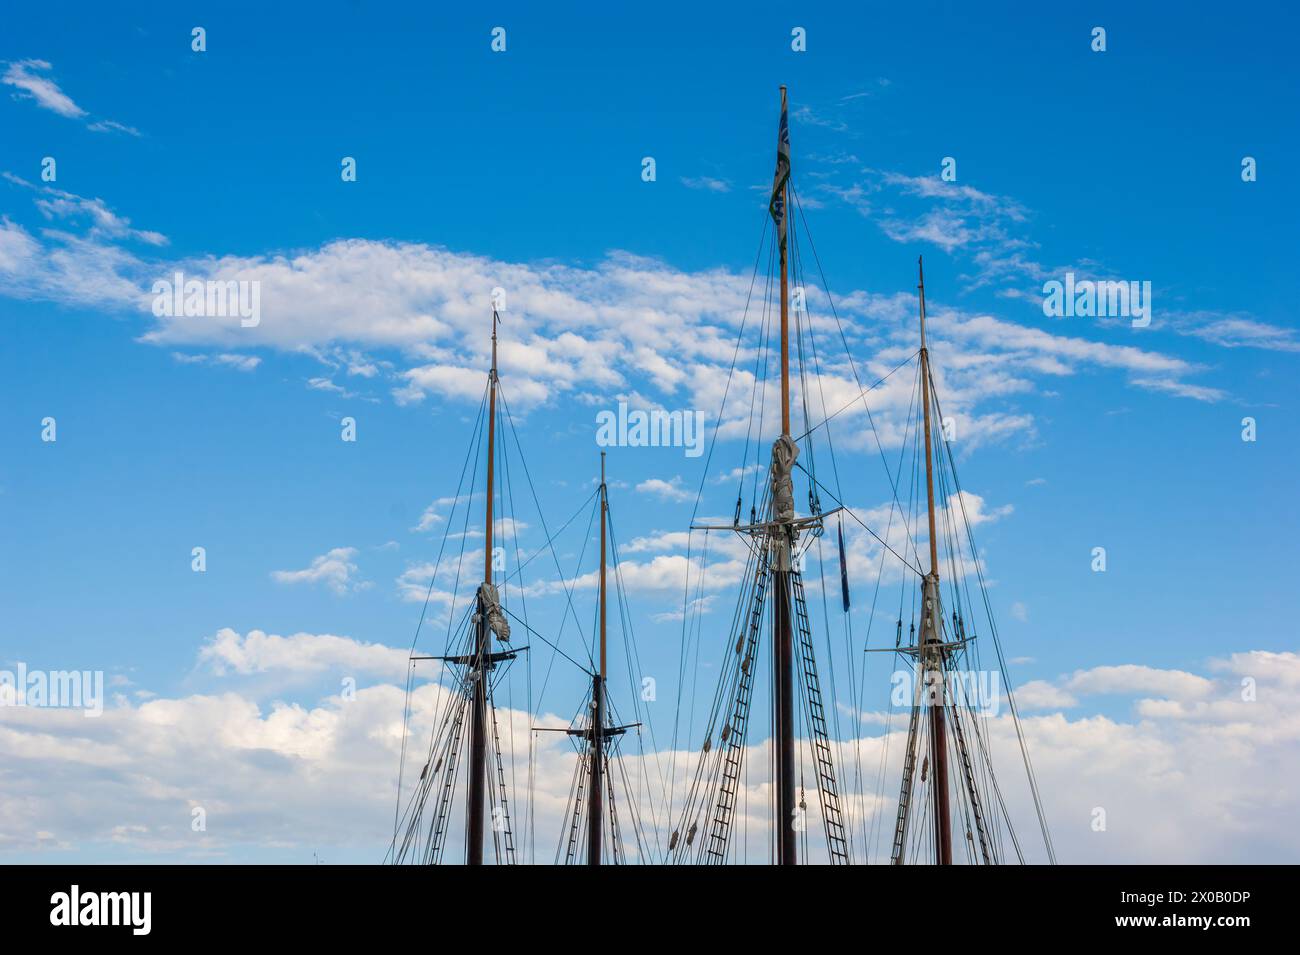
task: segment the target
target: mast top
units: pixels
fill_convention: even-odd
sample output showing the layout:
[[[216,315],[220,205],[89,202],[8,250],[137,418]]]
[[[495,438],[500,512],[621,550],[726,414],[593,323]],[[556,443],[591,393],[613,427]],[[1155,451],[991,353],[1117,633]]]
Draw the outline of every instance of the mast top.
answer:
[[[782,436],[788,438],[790,431],[789,321],[789,303],[787,243],[788,196],[791,167],[791,155],[788,120],[787,89],[781,84],[780,89],[781,104],[778,131],[778,146],[772,191],[769,202],[769,212],[774,222],[779,249],[780,291],[781,412]]]
[[[925,321],[926,317],[924,283],[923,264],[923,256],[918,256],[918,285],[920,309],[920,325],[921,347],[922,352],[926,350],[926,342]]]
[[[497,328],[499,320],[499,314],[497,309],[494,304],[492,311],[492,332],[491,336],[492,346],[491,366],[490,375],[494,383],[497,378]]]
[[[937,581],[938,563],[931,435],[930,367],[925,334],[925,319],[926,315],[922,258],[918,256],[918,282],[921,341],[920,356],[920,370],[924,425],[925,459],[930,561],[930,577]]]
[[[495,439],[496,425],[496,404],[498,377],[497,366],[497,326],[499,319],[498,311],[494,302],[492,310],[491,365],[489,376],[489,406],[487,428],[488,433],[486,489],[487,495],[485,514],[484,582],[491,585],[493,578],[492,556],[493,548],[493,514]]]

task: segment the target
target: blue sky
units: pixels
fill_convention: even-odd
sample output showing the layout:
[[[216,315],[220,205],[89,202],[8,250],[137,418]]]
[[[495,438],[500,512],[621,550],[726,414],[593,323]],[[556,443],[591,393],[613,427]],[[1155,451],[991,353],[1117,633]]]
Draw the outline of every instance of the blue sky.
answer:
[[[1122,783],[1154,759],[1181,760],[1230,735],[1251,751],[1199,772],[1249,774],[1268,757],[1296,765],[1297,739],[1251,719],[1207,715],[1240,674],[1294,673],[1295,378],[1300,342],[1294,310],[1295,124],[1294,13],[1284,8],[1136,10],[1122,3],[962,12],[942,5],[850,11],[765,4],[742,14],[693,6],[540,12],[520,4],[472,14],[343,3],[282,12],[259,5],[12,10],[0,46],[0,311],[6,336],[0,378],[0,666],[100,669],[119,677],[122,764],[98,769],[76,751],[55,769],[31,752],[42,733],[73,733],[26,713],[11,745],[33,768],[10,794],[41,792],[40,778],[90,785],[105,772],[120,799],[105,817],[40,815],[14,794],[0,843],[17,859],[45,858],[51,847],[89,859],[188,857],[158,801],[128,784],[133,723],[162,701],[183,714],[228,693],[270,715],[279,700],[309,727],[332,714],[341,663],[320,643],[321,668],[303,676],[276,664],[204,657],[219,632],[326,635],[405,649],[421,606],[404,596],[437,551],[438,533],[413,531],[434,500],[452,494],[481,389],[491,286],[508,288],[502,374],[547,520],[558,525],[583,502],[598,464],[593,417],[622,398],[714,413],[737,294],[747,283],[771,180],[778,83],[790,86],[794,174],[830,286],[864,364],[914,337],[914,260],[924,253],[937,363],[959,414],[962,482],[995,515],[976,530],[1015,677],[1038,688],[1045,738],[1128,751],[1104,789],[1136,832],[1168,782]],[[611,496],[623,545],[686,528],[702,467],[680,448],[613,452]],[[391,804],[391,759],[380,753],[365,797],[321,813],[318,833],[277,843],[271,822],[231,800],[236,836],[213,831],[201,851],[215,857],[300,859],[319,844],[340,861],[374,854],[330,834]],[[192,274],[262,279],[265,317],[258,329],[153,318],[149,285],[180,267]],[[1043,317],[1042,283],[1066,273],[1152,282],[1153,323]],[[653,619],[681,604],[647,558],[635,602],[643,660],[673,700],[680,624]],[[1295,854],[1233,823],[1197,840],[1105,848],[1079,834],[1075,856],[1163,859],[1162,852]],[[868,448],[844,453],[862,508],[889,501],[878,459]],[[544,707],[562,715],[581,678],[573,673],[548,689]],[[361,684],[392,687],[390,656],[356,671]],[[702,513],[730,514],[730,489],[710,483]],[[1129,682],[1071,676],[1122,665],[1141,668]],[[1207,711],[1162,724],[1151,701]],[[1295,803],[1259,780],[1270,812],[1294,813]],[[740,442],[723,441],[715,462],[739,463]],[[1295,683],[1279,677],[1273,705],[1294,701]],[[308,569],[327,559],[315,582],[273,576]],[[357,443],[338,440],[343,416],[358,420]],[[208,572],[190,571],[191,547],[207,548]],[[938,180],[942,157],[956,158],[957,183]],[[1107,548],[1107,573],[1089,571],[1094,546]],[[1107,28],[1107,52],[1090,51],[1090,29]],[[44,417],[57,418],[58,442],[39,440]],[[491,28],[507,29],[507,52],[491,52]],[[357,159],[357,182],[340,181],[343,156]],[[207,52],[191,51],[191,27],[206,28]],[[789,49],[794,26],[807,29],[807,52]],[[1258,160],[1258,181],[1241,181],[1245,156]],[[1257,420],[1258,441],[1240,440],[1246,416]],[[57,181],[40,179],[45,156],[57,160]],[[656,181],[642,181],[642,158],[655,158]]]

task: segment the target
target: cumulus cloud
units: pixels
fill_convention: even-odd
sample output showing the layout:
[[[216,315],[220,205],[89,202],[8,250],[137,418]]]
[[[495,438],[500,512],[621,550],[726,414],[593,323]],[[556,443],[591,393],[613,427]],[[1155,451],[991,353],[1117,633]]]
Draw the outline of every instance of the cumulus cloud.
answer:
[[[1149,693],[1180,700],[1192,700],[1204,698],[1212,692],[1213,681],[1188,672],[1128,664],[1117,666],[1103,666],[1077,672],[1069,678],[1066,684],[1070,690],[1080,694],[1118,694]]]
[[[1079,698],[1106,695],[1152,695],[1178,703],[1201,701],[1211,696],[1217,688],[1212,679],[1185,671],[1162,669],[1143,665],[1125,664],[1100,666],[1075,672],[1055,681],[1032,681],[1017,691],[1017,698],[1025,709],[1069,708],[1079,705]]]
[[[391,679],[403,677],[408,667],[408,653],[379,644],[359,642],[349,638],[325,634],[299,633],[283,636],[252,629],[243,635],[229,628],[221,628],[199,652],[199,663],[218,674],[233,673],[245,675],[273,671],[287,671],[294,674],[308,674],[331,671],[347,674],[369,674]]]
[[[650,478],[638,483],[635,488],[638,492],[648,494],[667,501],[678,502],[688,501],[694,496],[692,491],[684,487],[680,476],[675,476],[668,481],[658,478]]]
[[[1078,702],[1076,698],[1064,689],[1048,681],[1035,680],[1025,683],[1015,691],[1016,704],[1025,712],[1040,710],[1070,708],[1076,706]]]
[[[275,570],[271,575],[277,582],[285,584],[310,584],[323,583],[336,594],[343,595],[369,586],[368,582],[357,580],[358,567],[354,560],[358,549],[351,547],[332,548],[325,554],[315,557],[307,568],[296,570]]]
[[[438,499],[425,508],[415,526],[411,528],[412,532],[420,533],[429,531],[446,522],[445,516],[440,512],[455,503],[456,499],[452,497],[444,497]]]
[[[94,721],[68,710],[9,708],[0,727],[0,762],[8,769],[7,798],[0,808],[0,852],[57,859],[61,853],[128,850],[157,860],[242,858],[255,847],[295,857],[336,846],[380,860],[391,837],[405,702],[400,686],[384,682],[359,687],[355,696],[264,702],[235,689],[118,703]],[[1057,713],[1026,718],[1023,725],[1059,857],[1064,862],[1285,862],[1300,853],[1300,837],[1292,823],[1300,807],[1300,721],[1294,716],[1300,684],[1300,655],[1254,652],[1211,661],[1206,674],[1124,676],[1120,683],[1134,690],[1175,688],[1185,709],[1136,713],[1133,719]],[[351,670],[396,678],[405,661],[403,652],[324,635],[270,636],[222,629],[201,652],[203,667],[236,675],[302,666]],[[864,734],[837,742],[844,796],[859,862],[864,856],[863,832],[891,825],[907,719],[899,714],[866,713],[858,721]],[[557,734],[541,734],[535,745],[535,785],[510,792],[516,819],[536,818],[538,861],[548,861],[560,839],[576,757]],[[1002,788],[1029,859],[1041,859],[1014,733],[1005,714],[990,721],[988,738]],[[410,699],[410,746],[420,754],[451,690],[431,681],[417,685]],[[740,796],[738,812],[751,832],[750,861],[765,860],[765,785],[758,770]],[[527,739],[535,725],[564,726],[565,720],[500,707],[501,738]],[[528,779],[527,745],[505,764],[507,779]],[[647,835],[662,847],[673,824],[657,809]],[[752,768],[766,766],[767,742],[756,731],[746,760]],[[191,831],[191,809],[207,812],[207,832]],[[418,775],[422,754],[408,759],[405,787]],[[459,851],[459,827],[451,825],[450,859]],[[678,766],[689,766],[697,754],[678,752]],[[1105,830],[1092,827],[1098,808],[1105,811]],[[672,753],[646,755],[666,766]],[[860,784],[850,767],[859,763],[865,772]],[[644,770],[632,756],[629,774]],[[874,862],[889,848],[876,843]],[[1209,691],[1187,676],[1211,682]]]

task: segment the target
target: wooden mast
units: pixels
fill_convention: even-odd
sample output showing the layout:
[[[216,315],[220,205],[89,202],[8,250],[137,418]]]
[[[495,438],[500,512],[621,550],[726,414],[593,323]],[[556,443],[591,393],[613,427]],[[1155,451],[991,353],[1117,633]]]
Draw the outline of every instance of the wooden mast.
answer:
[[[794,865],[797,861],[797,844],[795,782],[796,775],[795,752],[791,586],[793,528],[789,518],[778,522],[776,511],[777,490],[774,486],[772,540],[775,551],[773,610],[773,665],[774,737],[776,784],[775,844],[778,865]],[[789,330],[789,293],[787,243],[789,176],[787,167],[784,183],[777,179],[781,194],[772,198],[780,203],[781,218],[777,223],[780,276],[780,327],[782,443],[790,440]],[[778,178],[781,174],[782,148],[788,164],[788,120],[786,87],[781,85],[781,116],[778,143]]]
[[[491,368],[490,373],[489,418],[487,465],[487,490],[485,535],[486,543],[484,563],[484,581],[490,584],[492,579],[493,517],[495,418],[495,412],[498,374],[497,369],[497,326],[499,319],[498,313],[494,307],[493,314]]]
[[[598,671],[593,675],[591,713],[591,735],[588,821],[588,865],[602,865],[603,784],[605,723],[604,716],[604,686],[606,677],[607,615],[607,564],[606,527],[608,506],[605,473],[605,452],[601,451],[600,511],[600,556],[598,613],[599,627]]]
[[[492,586],[495,424],[497,384],[497,325],[500,317],[494,307],[492,319],[492,352],[489,376],[489,401],[485,533],[484,583],[478,597],[478,625],[474,662],[470,675],[472,683],[471,739],[468,796],[466,861],[468,865],[483,865],[483,851],[487,764],[487,684],[492,661],[491,636],[487,601],[483,589]]]
[[[788,183],[783,187],[785,191],[783,213],[787,221],[781,225],[778,236],[780,279],[780,338],[782,435],[790,435],[789,335],[789,300],[786,231],[789,210]],[[787,89],[783,84],[780,88],[781,98],[781,114],[784,119],[787,109]]]
[[[921,349],[920,364],[923,406],[930,568],[923,585],[923,609],[921,658],[923,662],[923,678],[931,679],[930,700],[932,782],[936,862],[945,866],[952,863],[946,736],[943,653],[942,647],[936,524],[931,435],[930,370],[925,329],[926,318],[923,263],[919,256],[918,264]]]

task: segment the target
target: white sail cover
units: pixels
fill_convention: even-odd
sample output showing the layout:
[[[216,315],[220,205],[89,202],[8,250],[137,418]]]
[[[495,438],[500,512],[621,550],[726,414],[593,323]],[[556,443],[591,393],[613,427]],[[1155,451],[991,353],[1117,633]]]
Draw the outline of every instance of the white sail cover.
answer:
[[[479,594],[481,606],[486,614],[488,628],[498,639],[504,642],[510,642],[510,626],[501,607],[497,588],[493,584],[484,582],[480,587]]]

